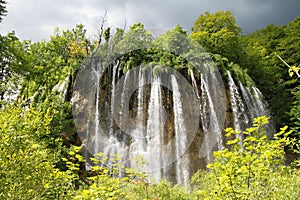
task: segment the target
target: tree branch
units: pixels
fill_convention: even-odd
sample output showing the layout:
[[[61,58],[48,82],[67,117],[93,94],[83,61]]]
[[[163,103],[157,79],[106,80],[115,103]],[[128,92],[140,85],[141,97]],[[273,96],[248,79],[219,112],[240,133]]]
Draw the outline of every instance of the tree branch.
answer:
[[[102,41],[102,39],[104,31],[104,25],[106,21],[107,11],[106,9],[105,12],[101,22],[100,31],[98,35],[99,38],[98,41],[97,47],[99,47]]]
[[[293,72],[295,72],[298,77],[300,78],[299,70],[300,68],[300,64],[298,67],[294,66],[292,67],[284,60],[276,53],[274,54],[286,65],[289,69],[290,70]]]

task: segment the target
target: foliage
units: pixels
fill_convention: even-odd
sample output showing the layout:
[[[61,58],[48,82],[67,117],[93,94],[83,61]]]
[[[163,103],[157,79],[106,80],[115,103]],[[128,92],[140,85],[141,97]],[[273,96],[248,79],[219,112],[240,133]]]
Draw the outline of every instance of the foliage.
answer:
[[[75,29],[60,32],[58,28],[48,43],[44,41],[31,44],[28,54],[30,62],[30,73],[26,76],[20,92],[19,98],[23,101],[27,102],[27,101],[31,100],[35,103],[42,102],[54,93],[58,91],[62,94],[67,88],[74,77],[77,70],[87,56],[92,47],[89,44],[85,37],[86,29],[85,31],[82,25],[77,25]]]
[[[299,198],[300,194],[297,189],[300,185],[299,170],[294,169],[284,165],[284,147],[290,143],[288,137],[292,131],[286,131],[287,127],[282,128],[280,132],[274,135],[274,140],[269,140],[263,127],[269,120],[265,117],[254,118],[254,125],[242,132],[237,132],[231,128],[226,128],[226,136],[233,139],[228,140],[226,149],[214,152],[215,161],[207,166],[210,170],[208,174],[204,172],[197,172],[193,179],[197,195],[202,198],[221,199],[295,199]],[[207,184],[201,183],[204,179]],[[240,138],[244,138],[241,144]]]
[[[297,86],[292,92],[292,93],[295,97],[295,100],[292,105],[289,113],[292,127],[293,131],[294,129],[294,134],[298,140],[299,136],[300,138],[300,86]]]
[[[102,153],[97,153],[94,158],[91,158],[93,165],[91,166],[91,170],[92,176],[88,178],[89,186],[86,185],[79,189],[74,199],[99,199],[97,198],[104,199],[118,199],[122,198],[122,199],[126,196],[125,187],[132,181],[137,180],[143,181],[146,177],[144,173],[140,173],[137,169],[127,168],[122,164],[121,160],[122,158],[118,155],[114,155],[109,158]],[[121,174],[125,174],[125,176],[121,177]],[[136,161],[139,163],[143,163],[144,162]]]
[[[208,12],[201,14],[195,22],[191,32],[190,37],[194,40],[198,42],[209,52],[222,55],[222,56],[227,57],[230,61],[234,62],[238,62],[240,58],[241,47],[239,44],[239,37],[241,32],[241,28],[237,24],[235,18],[229,10],[225,12],[221,11],[212,14]]]
[[[153,43],[154,46],[170,52],[172,52],[178,55],[182,55],[182,54],[187,52],[189,49],[190,42],[187,36],[187,31],[184,31],[180,25],[177,25],[174,29],[166,31],[166,32],[161,35],[157,38],[155,40]]]
[[[120,69],[124,72],[134,67],[150,63],[154,66],[158,65],[171,67],[176,69],[185,67],[186,60],[182,56],[189,51],[190,40],[189,39],[186,32],[178,24],[174,29],[170,30],[163,34],[159,37],[153,40],[151,33],[145,30],[143,25],[139,23],[132,25],[129,31],[124,33],[119,28],[119,33],[112,39],[111,43],[113,48],[112,53],[113,55],[117,50],[119,55],[121,53],[120,57],[116,56],[117,58],[121,60],[121,65]]]
[[[3,0],[0,0],[0,22],[2,22],[3,18],[3,16],[6,16],[7,10],[6,11],[6,6],[7,2]]]
[[[70,100],[75,73],[93,47],[85,37],[85,31],[82,25],[77,25],[75,29],[63,31],[56,30],[50,41],[32,43],[28,41],[21,42],[13,33],[1,37],[1,82],[1,97],[6,102],[2,102],[1,119],[1,177],[2,187],[0,191],[1,198],[8,199],[17,199],[21,196],[25,199],[70,199],[71,194],[80,182],[78,178],[78,171],[73,171],[69,165],[64,164],[61,158],[66,155],[66,149],[61,145],[69,145],[76,143],[74,136],[75,132],[71,113]],[[10,90],[16,91],[16,95],[11,103],[19,106],[6,106],[7,96]]]
[[[296,19],[286,25],[280,26],[276,26],[272,24],[258,31],[242,37],[243,48],[246,53],[244,64],[241,66],[247,69],[249,74],[263,93],[265,98],[268,102],[275,120],[279,127],[287,124],[291,127],[296,124],[291,124],[289,110],[297,103],[295,93],[291,93],[299,84],[299,80],[293,78],[287,75],[287,69],[286,64],[292,66],[300,63],[299,51],[300,51],[299,36],[298,32],[300,23],[300,17],[297,17]],[[280,56],[286,63],[282,62],[277,56]]]
[[[40,109],[35,109],[31,108],[26,111],[19,107],[11,106],[7,106],[0,110],[0,121],[1,125],[0,130],[0,159],[1,173],[0,178],[1,182],[0,189],[0,198],[3,199],[28,199],[64,199],[68,197],[67,191],[72,191],[75,187],[71,184],[76,178],[76,175],[58,170],[55,166],[60,160],[62,148],[61,145],[61,140],[53,138],[43,139],[44,135],[49,133],[50,124],[52,120],[51,111],[51,107],[48,107],[45,112]],[[55,143],[58,148],[54,151],[48,148],[48,142]]]
[[[122,41],[120,41],[121,49],[120,47],[121,54],[124,53],[134,50],[141,49],[145,49],[149,47],[150,43],[153,39],[153,38],[152,34],[148,31],[144,29],[144,25],[140,23],[136,23],[131,26],[129,31],[125,32],[122,38]]]
[[[122,158],[118,155],[114,155],[110,158],[106,157],[103,153],[98,153],[92,160],[94,164],[91,168],[91,173],[95,175],[88,178],[89,180],[89,186],[85,185],[77,191],[76,195],[73,199],[166,199],[175,200],[190,199],[191,195],[187,192],[185,188],[181,188],[177,186],[173,186],[170,182],[163,180],[156,184],[150,183],[147,182],[148,178],[146,174],[138,170],[144,164],[145,164],[144,160],[140,157],[133,159],[137,164],[137,168],[126,168],[121,162]],[[120,178],[120,174],[126,175]]]
[[[178,200],[187,200],[192,198],[191,194],[185,189],[187,188],[172,185],[171,183],[164,180],[162,180],[156,184],[150,184],[146,182],[132,181],[130,183],[125,189],[126,193],[125,199],[159,199]]]
[[[289,69],[288,72],[289,72],[289,76],[292,77],[293,77],[294,73],[299,77],[297,78],[300,78],[299,69],[299,67],[294,66],[290,66],[290,65],[286,63],[286,61],[282,59],[279,55],[275,54]]]
[[[10,101],[15,96],[17,96],[17,91],[23,76],[28,73],[28,67],[26,58],[27,46],[27,42],[21,42],[16,36],[14,32],[11,32],[4,36],[0,35],[0,80],[1,89],[0,90],[0,100],[2,101],[6,98],[7,101]]]

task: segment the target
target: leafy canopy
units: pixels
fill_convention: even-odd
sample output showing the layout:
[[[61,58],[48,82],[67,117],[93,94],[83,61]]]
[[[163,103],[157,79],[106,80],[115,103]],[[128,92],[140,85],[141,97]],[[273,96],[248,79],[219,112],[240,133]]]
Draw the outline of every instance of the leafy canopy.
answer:
[[[198,42],[209,52],[222,55],[222,56],[226,57],[231,61],[238,62],[239,56],[240,50],[241,52],[241,47],[239,43],[239,37],[241,33],[241,28],[237,25],[234,15],[229,11],[221,11],[212,14],[208,12],[201,14],[195,22],[191,32],[190,37],[194,40]]]

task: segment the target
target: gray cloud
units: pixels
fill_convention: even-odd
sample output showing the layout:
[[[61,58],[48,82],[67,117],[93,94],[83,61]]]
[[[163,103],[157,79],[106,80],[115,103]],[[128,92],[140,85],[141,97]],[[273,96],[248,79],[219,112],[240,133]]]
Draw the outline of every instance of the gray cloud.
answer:
[[[197,0],[163,0],[142,1],[140,0],[83,0],[42,0],[38,1],[30,0],[23,1],[17,0],[10,0],[7,8],[8,14],[0,25],[0,33],[4,34],[14,29],[21,39],[31,39],[35,41],[43,39],[48,39],[54,28],[58,26],[62,28],[72,28],[78,23],[83,23],[88,30],[89,35],[96,34],[105,11],[107,10],[107,17],[106,26],[111,26],[112,28],[123,27],[126,21],[127,27],[134,23],[139,22],[144,23],[146,27],[152,27],[171,28],[178,24],[182,25],[186,30],[190,30],[198,16],[206,11],[213,12],[224,10],[229,10],[233,12],[239,25],[243,28],[244,33],[248,33],[264,27],[269,24],[274,23],[277,25],[284,24],[292,20],[299,15],[300,0],[250,0]]]

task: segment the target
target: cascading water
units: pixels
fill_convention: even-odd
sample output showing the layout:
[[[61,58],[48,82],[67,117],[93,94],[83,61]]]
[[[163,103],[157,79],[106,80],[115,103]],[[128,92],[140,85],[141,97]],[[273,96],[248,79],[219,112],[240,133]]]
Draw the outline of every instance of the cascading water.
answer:
[[[144,108],[143,110],[144,105],[144,101],[143,97],[144,91],[144,77],[142,71],[142,67],[140,67],[139,72],[139,76],[138,93],[138,102],[137,115],[136,119],[137,123],[137,130],[138,138],[142,139],[142,141],[141,141],[143,145],[142,144],[143,150],[145,146],[144,141],[144,122],[143,124],[144,118]]]
[[[125,147],[126,141],[128,136],[121,133],[122,130],[120,130],[114,131],[114,129],[110,135],[109,133],[109,144],[112,144],[110,145],[105,145],[109,148],[104,149],[105,156],[106,155],[111,155],[115,154],[119,155],[124,158],[125,158],[126,154]],[[126,109],[127,103],[128,105],[127,98],[128,94],[127,85],[129,81],[128,78],[128,74],[127,72],[124,76],[123,89],[121,95],[121,100],[120,98],[121,103],[121,107]],[[119,120],[120,124],[119,124],[122,128],[123,124],[123,119],[122,119],[124,116],[122,112],[119,112]],[[114,110],[115,104],[115,92],[117,91],[114,91],[114,94],[112,94],[114,102],[111,107],[111,110],[115,112]],[[112,113],[110,114],[113,116],[116,114]],[[108,126],[111,127],[112,125]],[[116,87],[115,84],[114,87]]]
[[[248,116],[246,115],[245,110],[245,106],[243,101],[240,95],[238,88],[235,83],[232,77],[230,72],[229,71],[227,72],[228,76],[228,80],[230,95],[230,101],[232,109],[234,123],[233,124],[233,128],[237,131],[241,131],[245,128],[245,124],[247,125],[249,122]],[[243,138],[241,134],[238,135],[239,139],[239,143],[242,144]]]
[[[185,153],[185,151],[188,147],[188,141],[186,133],[185,120],[183,111],[182,106],[181,97],[181,93],[176,79],[174,75],[172,75],[171,78],[173,93],[173,106],[174,113],[175,135],[175,156],[178,158]],[[188,157],[183,157],[182,159],[178,159],[176,162],[176,177],[177,183],[181,185],[185,185],[188,183],[189,173],[189,161]]]
[[[204,62],[203,68],[199,78],[200,84],[198,85],[192,70],[190,72],[191,79],[193,87],[196,93],[196,97],[200,100],[199,101],[201,128],[203,131],[204,142],[203,140],[201,148],[199,151],[199,158],[206,158],[206,164],[213,162],[213,150],[217,150],[224,149],[224,142],[222,134],[222,130],[224,125],[225,117],[224,113],[226,108],[224,106],[226,103],[224,94],[226,93],[219,84],[221,77],[216,75],[216,73],[212,69],[214,68],[208,63]]]
[[[78,90],[75,97],[83,102],[83,107],[88,111],[88,115],[81,123],[78,129],[79,134],[87,134],[86,139],[82,139],[84,144],[91,154],[102,152],[109,157],[115,154],[120,155],[126,167],[136,167],[150,175],[150,180],[158,181],[163,178],[182,185],[187,185],[189,179],[193,172],[200,168],[205,168],[206,164],[213,162],[212,152],[215,150],[224,149],[226,140],[222,132],[226,125],[233,124],[234,128],[241,130],[248,126],[251,118],[267,113],[266,105],[262,102],[262,97],[258,89],[254,87],[250,89],[239,83],[239,88],[228,71],[228,92],[226,97],[225,87],[219,84],[221,78],[207,62],[203,64],[201,73],[194,74],[191,70],[189,78],[182,77],[174,72],[164,74],[154,73],[153,69],[148,70],[142,66],[138,67],[134,70],[129,70],[125,73],[120,72],[120,61],[100,76],[101,66],[88,73],[94,83],[91,90]],[[132,159],[140,154],[148,165],[138,166]],[[90,96],[93,103],[90,107],[85,103]],[[87,83],[86,78],[80,82]],[[191,81],[183,82],[182,79]],[[194,126],[197,130],[193,133]],[[76,104],[80,108],[80,104]]]
[[[110,111],[111,116],[113,116],[114,111],[115,97],[115,90],[117,71],[119,64],[119,60],[116,65],[113,66],[112,80],[111,95],[111,103],[110,108],[111,106],[111,113]],[[110,117],[110,125],[109,129],[110,135],[112,135],[114,131],[113,130],[113,118],[114,117]]]
[[[203,78],[203,74],[201,74],[201,95],[199,95],[198,86],[192,70],[190,70],[191,79],[193,87],[195,91],[197,99],[198,99],[200,111],[202,113],[200,116],[202,127],[204,134],[204,143],[203,143],[205,151],[204,154],[206,157],[207,163],[211,163],[213,160],[213,158],[211,150],[209,146],[209,142],[208,124],[209,120],[207,115],[208,103],[209,99],[207,93],[207,89],[205,86],[205,84]],[[214,112],[213,106],[211,109],[213,113]],[[215,117],[215,113],[212,114],[214,114]]]
[[[140,70],[139,80],[138,99],[137,98],[138,104],[136,122],[136,128],[132,134],[133,138],[133,142],[130,146],[129,154],[131,158],[141,155],[149,165],[144,166],[140,166],[140,169],[148,174],[152,174],[151,175],[150,179],[154,179],[154,181],[159,181],[163,176],[163,172],[161,166],[163,166],[164,156],[161,150],[162,145],[163,129],[164,122],[163,117],[162,97],[160,85],[160,79],[156,76],[152,81],[147,116],[147,122],[145,126],[144,121],[144,109],[143,88],[144,78]],[[135,162],[131,162],[131,167],[137,167]]]
[[[247,109],[246,109],[249,113],[249,118],[252,119],[259,116],[265,116],[269,117],[270,115],[266,104],[263,100],[263,97],[261,93],[257,87],[253,86],[250,88],[246,87],[245,88],[241,82],[240,82],[239,86],[241,91],[241,93],[245,103]],[[267,123],[264,128],[265,128],[270,138],[276,131],[270,121],[268,125]]]
[[[100,115],[99,111],[99,107],[100,89],[100,71],[101,67],[97,65],[93,72],[96,78],[95,77],[96,81],[95,83],[96,85],[96,92],[95,99],[96,97],[95,106],[95,132],[98,133],[99,133],[99,115]],[[95,151],[93,152],[99,152],[100,148],[100,139],[99,134],[95,134],[94,137],[95,137],[94,142],[94,147]]]
[[[270,116],[266,105],[263,101],[263,98],[259,90],[254,85],[250,88],[245,87],[240,81],[239,84],[239,89],[233,79],[230,72],[228,70],[228,81],[230,93],[230,101],[232,109],[234,125],[234,129],[241,131],[245,129],[246,127],[251,125],[252,119],[261,116]],[[266,124],[265,128],[270,136],[275,132],[274,127],[270,124]],[[242,144],[242,138],[240,135],[240,144]]]
[[[239,88],[240,86],[242,96],[245,100],[246,105],[249,111],[250,117],[252,120],[255,116],[259,116],[261,112],[259,110],[258,111],[256,106],[257,102],[256,104],[256,99],[254,99],[249,88],[245,88],[241,82],[240,81]]]
[[[255,110],[257,110],[257,114],[260,115],[269,115],[266,105],[263,101],[262,102],[263,97],[261,93],[258,88],[254,87],[252,87],[252,89],[254,93],[253,97],[255,106],[254,107]]]
[[[148,171],[152,171],[152,176],[156,181],[160,180],[163,176],[163,172],[161,166],[163,166],[163,155],[161,151],[163,144],[162,140],[164,132],[163,127],[164,123],[164,119],[162,103],[161,83],[159,77],[155,77],[151,85],[150,99],[149,104],[148,110],[147,131],[146,138],[147,144],[148,160],[149,162]]]
[[[215,134],[217,138],[217,144],[218,150],[224,149],[223,141],[222,136],[222,132],[220,124],[219,125],[217,116],[218,117],[215,110],[215,107],[211,98],[211,96],[209,88],[207,84],[207,80],[203,77],[203,74],[201,74],[201,81],[202,101],[203,103],[201,107],[202,109],[201,111],[203,114],[201,118],[202,121],[205,138],[209,138],[211,134]],[[207,155],[207,163],[211,163],[213,159],[212,156],[212,152],[208,152]],[[209,144],[205,143],[206,146],[209,147]],[[209,116],[208,116],[204,113],[209,113]],[[207,142],[210,139],[206,139]]]

